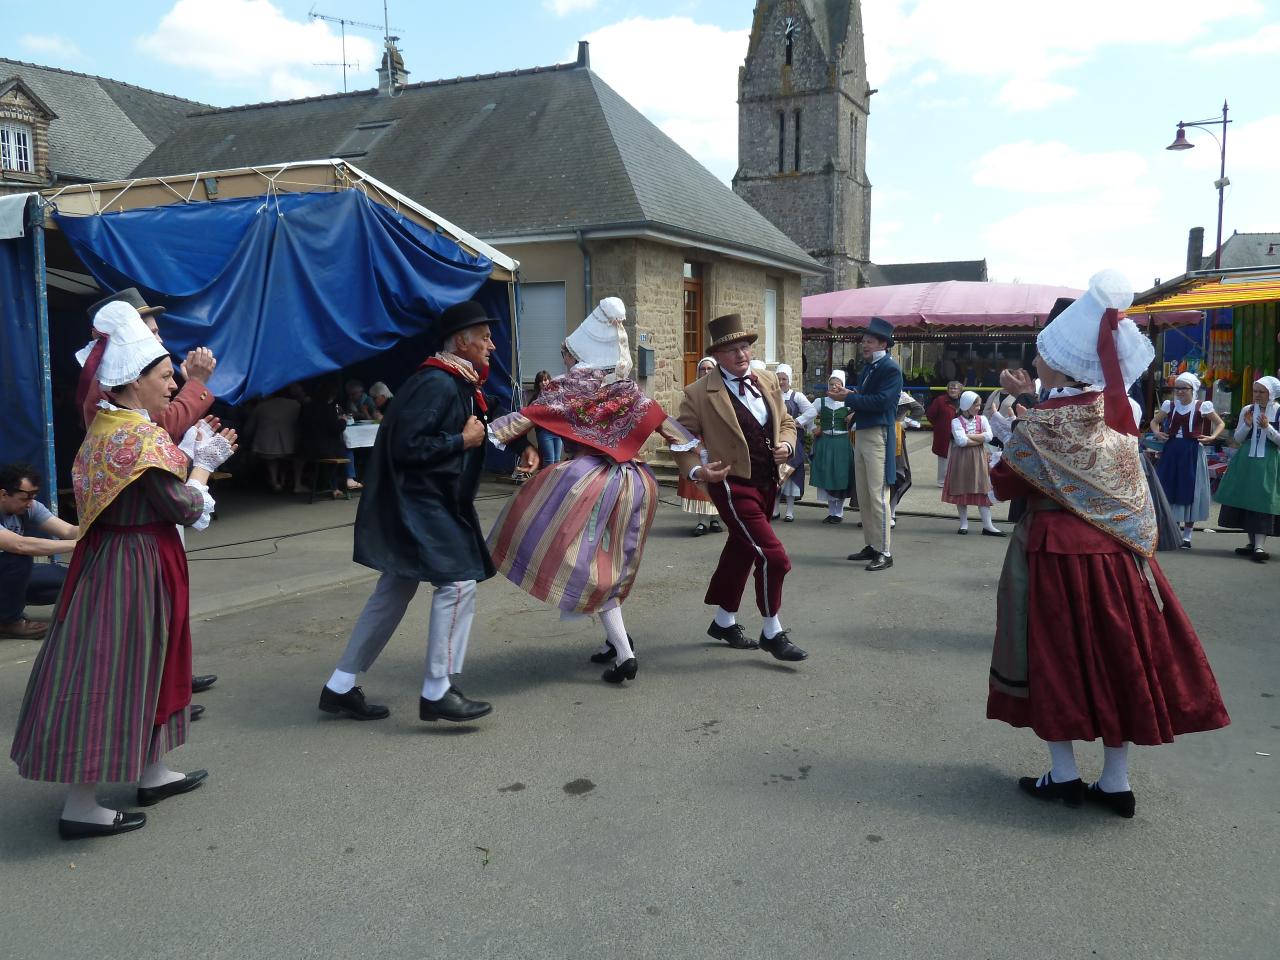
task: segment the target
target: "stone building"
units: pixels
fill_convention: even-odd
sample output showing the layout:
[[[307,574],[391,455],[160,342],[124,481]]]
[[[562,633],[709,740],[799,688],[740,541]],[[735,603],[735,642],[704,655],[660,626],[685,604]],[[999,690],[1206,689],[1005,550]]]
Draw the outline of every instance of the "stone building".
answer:
[[[520,261],[520,363],[526,383],[541,369],[560,371],[559,343],[602,297],[618,296],[627,304],[631,347],[652,351],[653,370],[638,380],[653,397],[673,412],[704,351],[706,320],[722,313],[738,311],[762,334],[757,354],[768,361],[801,364],[801,279],[823,271],[816,261],[619,96],[591,70],[585,42],[575,62],[496,74],[408,84],[382,80],[381,89],[196,112],[134,170],[134,176],[160,176],[328,157],[344,158]],[[404,75],[403,60],[393,60],[396,74]]]
[[[870,186],[865,169],[867,129],[872,91],[867,80],[859,0],[761,0],[756,6],[745,62],[739,72],[739,164],[732,188],[830,271],[807,278],[803,287],[806,294],[867,285],[864,272],[870,258]]]
[[[56,186],[126,177],[169,134],[189,111],[206,108],[203,104],[100,77],[0,58],[0,195],[37,190]]]

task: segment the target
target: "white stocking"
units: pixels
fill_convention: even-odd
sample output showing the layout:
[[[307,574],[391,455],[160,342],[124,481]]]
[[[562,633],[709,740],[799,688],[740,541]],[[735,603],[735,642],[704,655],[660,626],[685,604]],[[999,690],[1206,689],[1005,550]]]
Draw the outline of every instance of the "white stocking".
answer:
[[[1264,551],[1267,539],[1266,535],[1259,534],[1256,538],[1254,546],[1257,551]]]
[[[835,497],[829,493],[827,496],[829,516],[842,517],[844,512],[844,497]]]
[[[794,517],[794,510],[795,496],[789,494],[786,498],[787,505],[786,516],[789,517]]]
[[[142,772],[139,782],[139,786],[145,788],[156,788],[185,778],[186,774],[169,769],[161,760],[147,764]]]
[[[625,627],[620,606],[600,613],[600,618],[605,629],[609,643],[613,646],[615,653],[615,663],[620,665],[634,656]]]
[[[992,531],[997,530],[992,520],[990,506],[980,506],[979,511],[982,523],[984,529]]]
[[[1192,540],[1194,528],[1194,522],[1186,522],[1183,526],[1182,538],[1186,542],[1191,542]]]
[[[968,509],[967,505],[958,505],[957,509],[959,520],[959,529],[964,530],[968,530]]]
[[[1054,782],[1059,784],[1080,778],[1074,755],[1073,741],[1045,741],[1051,756],[1051,775]]]
[[[110,825],[114,823],[117,811],[105,808],[98,804],[96,796],[97,783],[79,783],[71,786],[67,795],[62,813],[63,819],[79,822],[103,825]]]
[[[1104,766],[1098,781],[1098,787],[1102,790],[1109,793],[1124,792],[1131,789],[1128,777],[1127,758],[1128,743],[1124,743],[1119,747],[1104,747]]]

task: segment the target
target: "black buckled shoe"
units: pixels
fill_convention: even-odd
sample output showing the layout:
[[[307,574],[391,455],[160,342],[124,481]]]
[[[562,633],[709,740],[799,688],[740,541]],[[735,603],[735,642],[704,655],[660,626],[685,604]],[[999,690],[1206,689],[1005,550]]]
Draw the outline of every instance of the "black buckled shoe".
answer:
[[[1082,805],[1085,793],[1085,787],[1082,780],[1078,778],[1062,783],[1054,782],[1050,774],[1046,773],[1041,778],[1025,777],[1019,778],[1018,785],[1021,790],[1038,799],[1049,801],[1062,800],[1068,807],[1077,808]]]
[[[779,631],[773,638],[766,638],[762,633],[759,640],[759,647],[768,652],[776,659],[783,661],[797,662],[807,659],[808,654],[803,650],[790,641],[787,631]]]
[[[202,692],[210,688],[218,679],[217,675],[193,675],[192,680],[192,692],[197,693]]]
[[[865,570],[873,572],[887,569],[893,566],[893,559],[890,555],[877,553],[875,559],[866,565]]]
[[[111,836],[139,829],[145,825],[146,817],[145,813],[117,811],[113,824],[100,824],[59,818],[58,829],[61,839],[73,839]]]
[[[708,636],[726,642],[731,648],[747,650],[755,649],[759,646],[757,642],[748,638],[739,623],[728,627],[721,627],[713,621],[707,631]]]
[[[723,532],[723,527],[718,519],[712,519],[709,523],[709,528],[710,532],[715,533]]]
[[[1104,807],[1124,818],[1133,818],[1135,814],[1136,804],[1135,796],[1131,790],[1119,792],[1108,792],[1101,789],[1096,781],[1088,785],[1085,796],[1090,802]]]
[[[872,547],[868,545],[857,553],[849,555],[847,559],[851,561],[860,562],[865,562],[875,559],[878,555],[877,551]]]
[[[614,665],[602,673],[602,679],[608,683],[619,684],[626,680],[635,680],[639,666],[635,657],[632,657],[622,663]]]
[[[390,715],[387,706],[367,703],[362,688],[357,685],[345,694],[338,694],[326,686],[322,690],[318,706],[321,711],[332,714],[344,715],[360,721],[383,719]]]
[[[437,720],[445,720],[453,722],[471,722],[492,713],[492,705],[487,702],[467,699],[456,686],[451,686],[444,696],[435,701],[420,698],[419,720],[433,722]]]
[[[201,786],[208,776],[208,771],[201,769],[185,775],[182,779],[158,787],[150,788],[139,787],[137,793],[137,802],[139,806],[150,806],[170,797],[189,792]]]
[[[590,656],[590,662],[598,664],[613,663],[616,661],[617,653],[616,649],[609,640],[605,640],[608,649],[605,651],[598,651]],[[628,633],[627,638],[633,652],[633,654],[636,648],[634,639]]]

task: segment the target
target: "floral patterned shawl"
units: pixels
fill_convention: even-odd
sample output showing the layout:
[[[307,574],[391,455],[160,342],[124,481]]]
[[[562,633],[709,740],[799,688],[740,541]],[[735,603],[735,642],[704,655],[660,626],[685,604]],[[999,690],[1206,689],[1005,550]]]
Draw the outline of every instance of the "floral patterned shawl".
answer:
[[[604,454],[621,463],[633,459],[647,439],[666,420],[666,414],[658,403],[641,392],[633,380],[625,379],[605,384],[606,371],[586,368],[575,369],[548,382],[535,401],[520,411],[523,416],[538,426]]]
[[[1159,537],[1153,502],[1141,466],[1136,438],[1107,427],[1104,417],[1104,396],[1094,391],[1062,404],[1048,404],[1031,410],[1016,420],[1009,440],[1005,442],[1002,461],[1041,493],[1144,557],[1152,557]]]
[[[164,429],[136,411],[105,407],[98,411],[78,452],[72,470],[73,486],[81,531],[85,530],[127,486],[149,469],[162,469],[185,482],[190,464]]]

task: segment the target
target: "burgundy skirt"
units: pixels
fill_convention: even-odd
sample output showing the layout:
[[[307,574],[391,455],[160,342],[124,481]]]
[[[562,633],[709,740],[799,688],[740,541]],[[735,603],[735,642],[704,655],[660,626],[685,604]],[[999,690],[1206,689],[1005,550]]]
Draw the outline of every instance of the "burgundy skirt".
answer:
[[[1112,547],[1106,552],[1054,552],[1044,549],[1028,550],[1027,697],[1017,697],[993,688],[989,692],[986,716],[1020,727],[1030,727],[1043,741],[1102,740],[1107,747],[1130,743],[1150,745],[1172,742],[1176,735],[1221,728],[1230,722],[1215,679],[1194,629],[1157,562],[1147,561],[1164,609],[1155,602],[1150,581],[1141,572],[1132,553],[1076,518],[1059,514],[1036,522],[1067,526],[1047,538],[1033,537],[1042,546],[1072,541],[1076,550],[1093,535]]]

